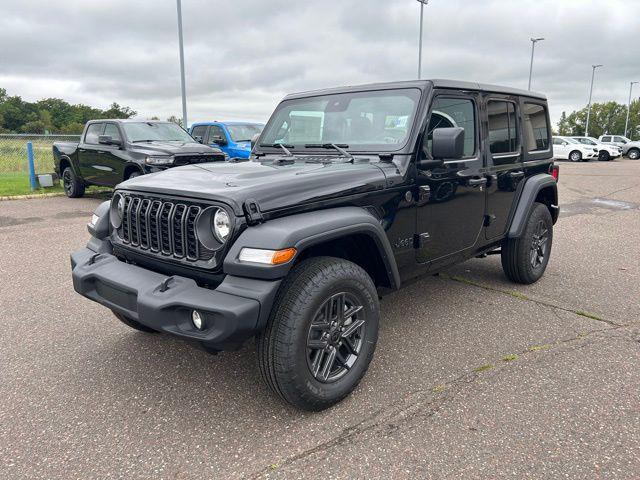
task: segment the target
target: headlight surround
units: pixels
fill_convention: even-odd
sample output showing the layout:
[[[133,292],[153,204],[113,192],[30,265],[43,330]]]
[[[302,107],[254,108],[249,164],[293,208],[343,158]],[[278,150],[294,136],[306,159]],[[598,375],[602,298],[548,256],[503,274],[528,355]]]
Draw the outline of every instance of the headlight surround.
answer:
[[[218,241],[222,243],[225,243],[231,231],[231,221],[229,216],[225,209],[219,208],[216,212],[213,218],[213,226],[214,234]]]
[[[113,197],[110,208],[109,215],[110,221],[113,227],[116,229],[120,227],[124,216],[125,200],[123,195],[116,193]]]
[[[173,164],[174,160],[174,156],[147,156],[145,160],[145,163],[149,165],[156,165],[154,166],[163,165],[169,165]]]

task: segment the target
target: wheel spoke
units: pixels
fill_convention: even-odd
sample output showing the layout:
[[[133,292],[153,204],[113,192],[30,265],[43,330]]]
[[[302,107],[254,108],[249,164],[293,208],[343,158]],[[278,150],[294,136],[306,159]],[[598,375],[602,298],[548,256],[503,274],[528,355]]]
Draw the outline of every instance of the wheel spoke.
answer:
[[[331,372],[336,356],[336,349],[332,349],[328,354],[324,363],[322,370],[319,374],[318,378],[322,381],[327,381]]]
[[[322,365],[322,361],[324,357],[325,351],[326,350],[321,349],[316,351],[311,367],[312,373],[314,377],[318,377],[319,372]]]
[[[328,344],[327,340],[320,338],[318,339],[308,340],[307,343],[307,347],[311,349],[324,349]]]
[[[343,342],[343,343],[351,355],[358,356],[358,352],[352,342],[352,338],[345,338]]]
[[[357,305],[359,306],[353,306],[347,309],[344,313],[343,318],[343,322],[359,312],[363,309],[363,306]]]
[[[351,367],[348,365],[347,360],[344,356],[340,351],[339,349],[336,349],[336,359],[345,369],[349,370]]]
[[[356,320],[349,324],[346,328],[341,334],[342,337],[345,338],[351,337],[364,323],[364,320]]]

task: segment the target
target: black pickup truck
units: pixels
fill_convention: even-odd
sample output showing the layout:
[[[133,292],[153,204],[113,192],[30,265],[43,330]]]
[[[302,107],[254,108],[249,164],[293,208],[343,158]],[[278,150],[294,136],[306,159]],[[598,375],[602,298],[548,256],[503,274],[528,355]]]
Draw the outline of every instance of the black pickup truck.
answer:
[[[114,186],[123,181],[146,173],[150,173],[181,165],[225,160],[226,156],[221,150],[200,144],[178,125],[170,122],[135,120],[107,120],[87,121],[80,143],[58,142],[53,143],[54,169],[62,180],[66,195],[71,198],[82,197],[87,185]]]
[[[87,246],[71,254],[74,290],[113,311],[119,320],[138,331],[168,333],[196,343],[211,352],[239,347],[248,338],[256,336],[258,364],[266,385],[286,401],[306,410],[321,410],[341,400],[354,389],[369,367],[376,346],[380,316],[379,298],[417,276],[434,273],[470,258],[499,253],[505,275],[514,282],[528,284],[541,279],[550,257],[554,226],[559,214],[557,188],[558,168],[554,165],[547,102],[542,94],[478,83],[432,80],[347,87],[289,95],[279,104],[256,142],[250,162],[186,166],[122,183],[109,201],[100,204],[88,226],[91,238]],[[425,291],[415,302],[442,302]]]

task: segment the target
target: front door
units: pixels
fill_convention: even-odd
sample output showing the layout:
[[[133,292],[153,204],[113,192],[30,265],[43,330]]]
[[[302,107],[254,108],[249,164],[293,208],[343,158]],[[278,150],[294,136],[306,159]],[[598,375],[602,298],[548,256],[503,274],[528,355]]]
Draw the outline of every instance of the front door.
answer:
[[[100,176],[100,184],[114,186],[124,180],[124,174],[125,162],[120,155],[123,150],[117,145],[105,145],[101,144],[97,154],[96,168],[102,172]],[[123,141],[118,126],[114,123],[107,123],[105,127],[103,135],[107,135],[113,137],[111,139]]]
[[[489,177],[489,182],[487,186],[487,204],[485,238],[492,239],[501,236],[505,233],[516,193],[525,176],[522,164],[523,158],[521,136],[521,125],[519,107],[517,98],[506,96],[490,95],[485,100],[486,109],[487,141],[485,147],[487,151],[487,173]]]
[[[92,123],[87,129],[83,140],[78,147],[78,161],[81,174],[84,180],[93,183],[100,180],[101,171],[96,168],[97,156],[97,152],[101,147],[98,142],[98,137],[102,134],[105,123]]]
[[[417,179],[419,194],[417,213],[417,232],[418,238],[417,261],[421,263],[430,262],[432,268],[452,261],[465,250],[476,244],[483,228],[485,204],[485,188],[487,180],[482,171],[483,161],[479,138],[479,96],[475,94],[455,93],[444,90],[435,92],[426,133],[418,158],[430,159],[433,129],[445,127],[460,127],[464,129],[464,154],[462,159],[445,159],[443,165],[429,170],[418,170]]]

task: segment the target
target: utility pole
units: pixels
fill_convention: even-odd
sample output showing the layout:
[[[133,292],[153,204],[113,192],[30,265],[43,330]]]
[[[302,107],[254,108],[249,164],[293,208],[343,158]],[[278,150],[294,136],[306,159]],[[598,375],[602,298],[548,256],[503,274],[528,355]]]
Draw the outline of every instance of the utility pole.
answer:
[[[592,73],[590,89],[587,116],[585,130],[585,136],[588,136],[588,132],[590,117],[591,104],[593,87],[595,71],[598,68],[603,66],[602,64],[598,64],[596,65],[592,65]]]
[[[184,56],[183,38],[182,19],[181,4],[181,0],[177,0],[177,12],[178,26],[179,48],[180,67],[181,75],[181,84],[182,106],[182,110],[183,128],[188,129],[187,118],[186,95],[185,79]]]
[[[530,68],[528,86],[528,90],[531,90],[532,73],[534,54],[535,46],[536,42],[544,40],[542,36],[537,38],[532,38],[530,39],[532,43],[531,53]]]
[[[418,51],[418,79],[421,79],[422,53],[423,37],[423,16],[424,6],[427,5],[429,0],[417,0],[420,4],[420,24],[419,22],[420,27]]]
[[[628,127],[630,112],[631,100],[632,92],[632,88],[634,84],[640,83],[640,82],[636,81],[631,81],[630,84],[629,96],[627,113],[626,118],[625,124],[624,135],[626,138],[627,134]]]

